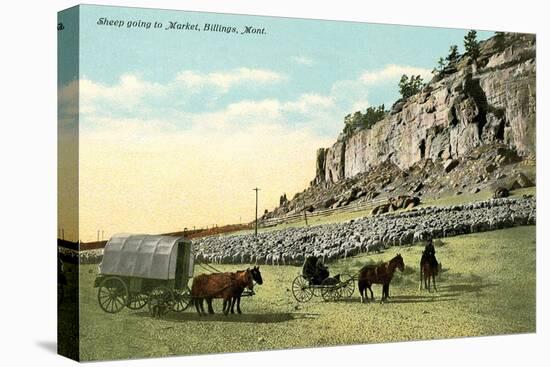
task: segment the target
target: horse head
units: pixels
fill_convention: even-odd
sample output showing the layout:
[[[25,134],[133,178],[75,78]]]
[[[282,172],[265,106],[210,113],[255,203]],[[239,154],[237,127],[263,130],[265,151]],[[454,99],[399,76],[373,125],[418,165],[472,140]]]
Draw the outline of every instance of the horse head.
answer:
[[[248,268],[247,269],[244,273],[243,285],[252,291],[254,286],[254,281],[252,273],[252,269]]]
[[[251,270],[251,274],[253,279],[257,284],[262,285],[263,283],[263,281],[259,267],[260,266],[256,266]]]
[[[404,270],[404,262],[402,257],[400,253],[398,253],[390,262],[394,263],[397,269],[399,269],[402,273]]]

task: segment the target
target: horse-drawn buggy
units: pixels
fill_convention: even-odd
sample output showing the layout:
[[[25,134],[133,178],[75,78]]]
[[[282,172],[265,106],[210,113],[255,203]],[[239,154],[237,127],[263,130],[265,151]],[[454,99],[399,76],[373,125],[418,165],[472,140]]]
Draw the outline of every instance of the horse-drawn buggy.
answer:
[[[120,234],[112,237],[107,243],[104,250],[103,260],[99,266],[99,274],[95,280],[94,287],[98,287],[98,301],[101,308],[107,313],[117,313],[126,307],[132,310],[139,310],[147,305],[153,315],[162,315],[171,310],[178,312],[184,311],[189,305],[191,300],[188,282],[193,275],[194,263],[194,256],[191,242],[182,237],[151,235],[138,235]]]
[[[295,278],[292,284],[292,292],[295,299],[299,302],[307,302],[314,296],[321,297],[326,301],[333,301],[345,297],[350,298],[355,290],[354,278],[348,274],[339,274],[331,277],[328,268],[322,263],[322,258],[314,256],[310,256],[306,258],[303,266],[302,273]]]

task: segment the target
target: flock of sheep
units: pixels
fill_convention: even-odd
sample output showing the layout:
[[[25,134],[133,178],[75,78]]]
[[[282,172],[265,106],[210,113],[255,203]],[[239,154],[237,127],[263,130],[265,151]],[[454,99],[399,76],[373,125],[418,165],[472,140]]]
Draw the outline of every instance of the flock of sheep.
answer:
[[[248,263],[278,265],[301,265],[305,257],[311,254],[324,257],[325,262],[355,255],[362,252],[379,251],[386,247],[407,245],[429,238],[439,238],[464,234],[487,231],[521,225],[534,225],[536,221],[536,200],[532,195],[518,198],[501,198],[466,204],[442,207],[427,207],[362,218],[342,223],[283,229],[260,233],[256,238],[253,234],[207,237],[194,240],[195,256],[197,261],[213,263]]]
[[[501,198],[460,205],[440,207],[433,206],[361,218],[342,223],[316,225],[261,232],[256,237],[252,234],[236,235],[223,235],[193,239],[196,260],[200,262],[232,264],[245,263],[280,265],[302,265],[305,258],[309,255],[322,256],[325,261],[331,261],[364,252],[379,251],[390,246],[408,245],[429,238],[440,238],[470,233],[487,231],[521,225],[534,225],[536,221],[536,200],[532,195],[516,198]],[[64,258],[79,258],[80,263],[100,263],[103,253],[102,249],[77,252],[59,247]]]

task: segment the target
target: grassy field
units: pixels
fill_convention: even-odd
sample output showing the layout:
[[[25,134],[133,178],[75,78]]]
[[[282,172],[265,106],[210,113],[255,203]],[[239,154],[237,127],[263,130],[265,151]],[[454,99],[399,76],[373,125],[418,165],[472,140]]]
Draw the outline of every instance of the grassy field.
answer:
[[[404,272],[396,274],[390,292],[392,296],[388,303],[360,304],[357,288],[351,298],[333,302],[325,302],[320,298],[314,298],[306,304],[297,304],[290,291],[291,282],[301,269],[289,266],[260,266],[265,284],[256,288],[256,296],[242,299],[243,315],[221,316],[221,300],[214,304],[217,315],[200,318],[191,307],[183,313],[170,313],[161,319],[152,319],[147,312],[124,310],[118,314],[111,315],[103,312],[98,305],[93,281],[96,275],[97,265],[81,266],[81,352],[83,360],[151,357],[188,354],[212,353],[397,341],[531,332],[535,332],[535,226],[527,226],[445,239],[436,249],[438,258],[443,263],[443,273],[438,277],[439,292],[433,293],[418,289],[418,263],[423,245],[391,249],[381,254],[356,256],[330,264],[331,274],[342,272],[354,273],[365,263],[389,260],[399,251],[403,255],[406,267]],[[247,266],[220,266],[223,271],[241,269]],[[375,298],[380,299],[381,287],[374,285]],[[197,268],[196,275],[203,269]]]

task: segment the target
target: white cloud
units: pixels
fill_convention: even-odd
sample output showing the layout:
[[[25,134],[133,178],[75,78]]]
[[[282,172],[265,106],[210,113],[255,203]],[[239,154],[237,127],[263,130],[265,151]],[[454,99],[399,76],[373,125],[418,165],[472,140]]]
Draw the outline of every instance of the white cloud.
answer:
[[[105,104],[119,108],[126,109],[132,109],[142,102],[145,97],[162,95],[167,93],[169,86],[143,80],[139,76],[132,74],[122,74],[116,84],[109,85],[96,82],[84,77],[80,81],[79,87],[80,109],[80,113],[91,113],[97,110],[99,104]]]
[[[292,58],[291,56],[291,61],[297,64],[308,66],[312,66],[314,63],[313,59],[309,58],[305,56],[293,56]]]
[[[362,73],[359,79],[363,84],[372,85],[390,81],[398,81],[400,77],[404,74],[409,75],[421,75],[422,78],[427,79],[431,76],[431,70],[427,69],[404,65],[389,64],[382,69],[371,71],[366,71]]]
[[[281,103],[275,99],[267,99],[259,101],[245,100],[230,104],[223,109],[218,111],[194,114],[192,118],[192,122],[194,126],[207,127],[217,129],[223,129],[225,128],[257,124],[279,124],[283,122]]]
[[[286,102],[283,106],[283,110],[291,112],[297,112],[305,114],[313,113],[317,111],[326,109],[334,107],[334,98],[330,96],[326,96],[318,94],[303,94],[296,101]]]
[[[219,88],[221,92],[227,92],[231,87],[245,83],[252,83],[269,84],[278,83],[287,80],[285,76],[279,73],[265,69],[253,69],[244,67],[228,71],[219,71],[208,73],[201,73],[190,70],[182,71],[176,76],[176,80],[191,88],[214,87]]]

